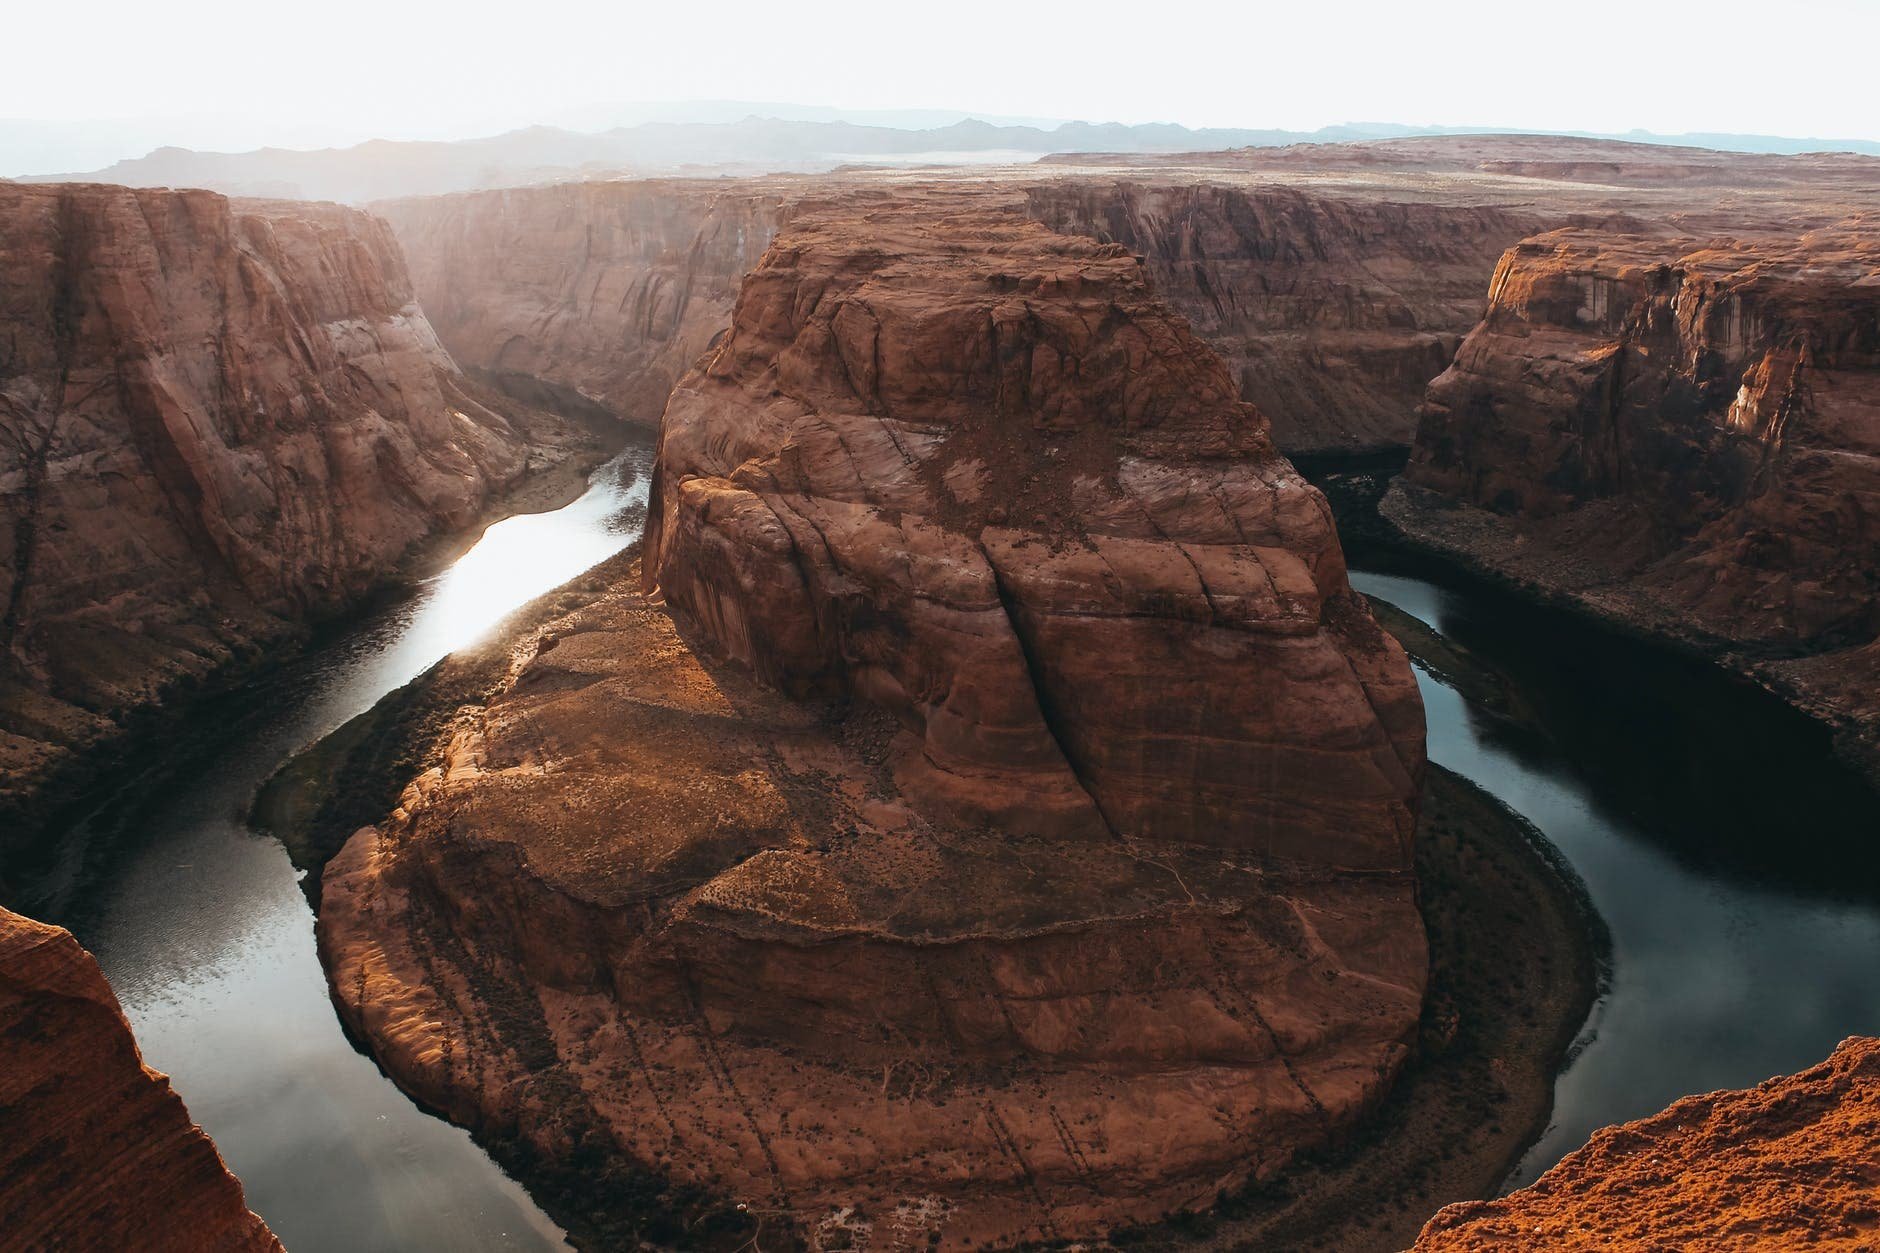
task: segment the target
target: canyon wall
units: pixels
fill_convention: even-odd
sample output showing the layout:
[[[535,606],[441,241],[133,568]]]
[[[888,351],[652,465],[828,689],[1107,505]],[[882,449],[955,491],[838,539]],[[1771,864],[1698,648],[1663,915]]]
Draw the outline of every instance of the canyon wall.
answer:
[[[149,1250],[153,1253],[279,1253],[281,1246],[260,1218],[245,1208],[242,1188],[162,1075],[144,1066],[126,1019],[96,962],[67,932],[0,909],[0,1038],[6,1042],[5,1064],[0,1066],[0,1244],[13,1249]]]
[[[1880,245],[1859,218],[1801,234],[1694,240],[1669,231],[1622,233],[1571,229],[1538,236],[1509,251],[1495,274],[1488,313],[1428,392],[1412,462],[1385,509],[1406,530],[1477,563],[1633,624],[1688,640],[1754,671],[1811,707],[1857,729],[1880,718],[1874,641],[1880,633]]]
[[[1143,258],[1154,287],[1227,359],[1243,396],[1269,415],[1276,444],[1290,454],[1355,451],[1407,445],[1414,434],[1416,409],[1428,381],[1444,369],[1464,336],[1482,316],[1484,287],[1504,249],[1564,215],[1543,216],[1537,208],[1425,203],[1315,195],[1285,187],[1064,179],[1026,189],[1030,213],[1054,229],[1119,243]]]
[[[342,608],[381,578],[421,536],[472,522],[492,492],[528,469],[540,432],[522,430],[474,397],[417,307],[395,240],[380,220],[339,206],[230,201],[216,194],[61,185],[0,187],[0,553],[0,757],[3,813],[21,814],[45,781],[179,681],[202,678],[305,619]]]
[[[1857,1253],[1880,1246],[1880,1040],[1855,1037],[1843,1042],[1828,1060],[1796,1075],[1777,1077],[1750,1089],[1686,1097],[1650,1118],[1606,1128],[1528,1187],[1497,1199],[1451,1205],[1432,1218],[1415,1245],[1415,1253],[1483,1253],[1490,1250],[1543,1248],[1551,1250],[1677,1249],[1688,1253],[1724,1253],[1729,1250],[1806,1248]]]
[[[576,398],[640,425],[655,428],[671,387],[725,325],[744,274],[758,261],[785,212],[786,194],[759,180],[722,183],[651,180],[581,183],[382,202],[374,206],[392,225],[408,257],[419,298],[443,342],[463,366],[486,372],[497,384],[528,398],[543,389],[566,400]]]
[[[358,832],[325,872],[319,932],[336,1004],[398,1082],[497,1143],[527,1142],[530,1160],[659,1179],[620,1189],[735,1245],[782,1223],[819,1249],[1071,1238],[1197,1206],[1342,1134],[1386,1093],[1416,1032],[1428,967],[1410,846],[1424,761],[1421,704],[1407,660],[1350,589],[1327,504],[1273,449],[1264,420],[1121,247],[1046,231],[1009,200],[931,193],[849,198],[797,214],[744,285],[729,332],[678,386],[666,411],[642,571],[604,567],[587,604],[522,644],[505,691],[461,721],[439,765],[414,783],[386,823]],[[653,1219],[613,1213],[617,1238],[654,1238]]]

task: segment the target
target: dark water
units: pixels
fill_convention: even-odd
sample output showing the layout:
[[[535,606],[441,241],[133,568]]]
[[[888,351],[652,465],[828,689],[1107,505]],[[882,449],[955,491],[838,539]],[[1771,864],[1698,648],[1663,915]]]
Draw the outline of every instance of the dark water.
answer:
[[[166,1073],[244,1184],[248,1201],[294,1253],[564,1249],[557,1226],[460,1130],[419,1110],[349,1043],[331,1006],[315,949],[312,914],[283,846],[246,826],[245,816],[258,786],[290,755],[366,710],[450,651],[483,635],[510,611],[617,551],[638,535],[651,450],[637,446],[596,472],[582,498],[555,512],[510,518],[493,526],[449,570],[231,706],[225,742],[152,789],[107,806],[59,840],[60,863],[27,882],[14,907],[69,927],[97,957],[121,1000],[149,1064]]]
[[[1682,1095],[1750,1084],[1821,1061],[1847,1034],[1880,1034],[1880,799],[1831,760],[1827,732],[1762,692],[1702,666],[1458,579],[1445,586],[1401,569],[1353,573],[1354,586],[1413,615],[1503,675],[1526,712],[1519,720],[1493,715],[1419,669],[1434,760],[1471,778],[1531,820],[1574,864],[1612,933],[1611,990],[1595,1010],[1581,1050],[1557,1084],[1554,1122],[1510,1182],[1527,1183],[1603,1125],[1651,1114]]]

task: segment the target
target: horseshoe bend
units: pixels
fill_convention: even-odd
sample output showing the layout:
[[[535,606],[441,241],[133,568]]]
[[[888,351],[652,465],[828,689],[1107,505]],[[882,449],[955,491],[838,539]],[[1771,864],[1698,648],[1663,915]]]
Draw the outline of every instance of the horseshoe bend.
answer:
[[[815,1230],[897,1215],[955,1238],[1001,1242],[1084,1234],[1204,1202],[1332,1137],[1382,1098],[1414,1037],[1428,964],[1410,857],[1423,753],[1420,701],[1405,656],[1350,589],[1327,505],[1280,457],[1220,361],[1150,294],[1133,256],[961,198],[911,204],[865,200],[810,212],[781,232],[743,287],[729,331],[675,390],[666,412],[639,580],[552,624],[384,825],[357,833],[327,870],[319,930],[338,1006],[397,1079],[425,1101],[477,1127],[521,1128],[543,1148],[600,1130],[637,1161]]]

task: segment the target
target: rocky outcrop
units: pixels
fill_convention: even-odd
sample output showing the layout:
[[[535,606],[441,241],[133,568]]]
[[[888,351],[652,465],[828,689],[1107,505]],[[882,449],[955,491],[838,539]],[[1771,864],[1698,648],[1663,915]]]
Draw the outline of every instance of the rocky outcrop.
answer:
[[[637,424],[655,427],[670,389],[726,323],[743,276],[762,255],[785,212],[787,193],[760,181],[733,183],[646,180],[570,184],[383,202],[374,206],[393,226],[411,263],[416,290],[441,339],[459,362],[526,398],[546,392],[591,404]]]
[[[641,591],[621,583],[525,647],[507,691],[472,717],[387,823],[358,833],[326,871],[320,928],[337,1004],[399,1082],[495,1139],[522,1137],[550,1160],[617,1155],[835,1248],[1070,1237],[1200,1204],[1342,1133],[1386,1091],[1416,1030],[1428,959],[1409,865],[1423,742],[1420,701],[1406,661],[1350,589],[1325,501],[1292,471],[1221,363],[1155,298],[1126,250],[1044,230],[1013,206],[936,195],[848,200],[799,215],[746,282],[730,332],[672,394],[663,429]]]
[[[0,756],[6,806],[23,807],[46,781],[175,684],[209,674],[295,624],[346,605],[383,576],[419,537],[474,520],[491,492],[529,468],[531,437],[474,397],[416,306],[395,241],[378,219],[334,206],[231,202],[216,194],[65,185],[0,187],[0,514]]]
[[[1605,1129],[1530,1186],[1499,1199],[1448,1206],[1429,1222],[1415,1246],[1416,1253],[1471,1253],[1507,1249],[1592,1250],[1673,1248],[1691,1253],[1722,1253],[1726,1250],[1807,1248],[1856,1252],[1880,1245],[1880,1039],[1849,1038],[1821,1065],[1750,1088],[1685,1098],[1650,1118]]]
[[[0,909],[0,1040],[5,1040],[5,1064],[0,1066],[0,1242],[9,1248],[113,1251],[134,1248],[160,1253],[247,1253],[282,1248],[261,1219],[245,1208],[242,1189],[163,1076],[143,1064],[129,1025],[97,964],[69,933]]]
[[[1855,727],[1880,719],[1873,655],[1880,628],[1880,242],[1862,218],[1795,235],[1699,240],[1663,231],[1625,234],[1566,229],[1529,240],[1508,252],[1495,275],[1487,315],[1429,391],[1411,464],[1385,509],[1407,531],[1538,588],[1567,595],[1599,612],[1697,644]]]
[[[1271,417],[1274,442],[1290,454],[1355,451],[1409,445],[1422,393],[1482,315],[1484,286],[1503,250],[1550,222],[1535,209],[1339,198],[1287,188],[1065,179],[1027,189],[1030,213],[1055,229],[1119,243],[1141,256],[1155,287],[1229,363],[1243,396]]]

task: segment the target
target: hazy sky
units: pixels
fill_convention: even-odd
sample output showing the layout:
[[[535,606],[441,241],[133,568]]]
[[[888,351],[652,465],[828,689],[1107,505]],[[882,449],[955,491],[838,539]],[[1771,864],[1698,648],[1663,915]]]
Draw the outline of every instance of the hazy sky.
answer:
[[[397,0],[64,0],[9,0],[0,86],[0,119],[81,120],[138,118],[190,145],[249,146],[264,139],[296,146],[384,138],[465,136],[550,119],[592,102],[705,98],[794,101],[854,108],[948,107],[999,114],[1304,129],[1355,120],[1593,130],[1726,131],[1880,139],[1880,0],[1580,0],[1570,3],[1382,0],[1032,4],[1022,0],[775,0],[702,0],[665,4],[524,0],[401,3]]]

